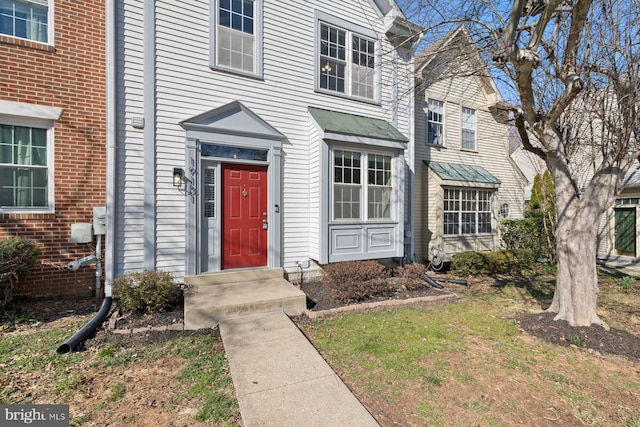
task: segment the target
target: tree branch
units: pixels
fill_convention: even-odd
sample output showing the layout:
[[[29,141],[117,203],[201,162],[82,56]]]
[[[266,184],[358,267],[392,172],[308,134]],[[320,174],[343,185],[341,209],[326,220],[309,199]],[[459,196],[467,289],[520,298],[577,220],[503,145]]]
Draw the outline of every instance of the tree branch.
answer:
[[[547,153],[542,149],[533,145],[530,140],[529,135],[526,129],[525,120],[523,114],[516,112],[515,115],[515,125],[521,139],[523,146],[526,150],[531,152],[539,156],[542,160],[546,161],[547,157]]]

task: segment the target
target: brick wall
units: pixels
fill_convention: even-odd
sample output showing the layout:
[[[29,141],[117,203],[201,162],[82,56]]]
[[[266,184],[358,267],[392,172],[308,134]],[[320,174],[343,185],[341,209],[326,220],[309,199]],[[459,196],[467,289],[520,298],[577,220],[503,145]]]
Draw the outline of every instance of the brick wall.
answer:
[[[66,269],[66,263],[90,254],[91,250],[85,244],[70,243],[71,224],[78,222],[92,222],[94,206],[105,206],[106,140],[105,13],[103,0],[78,1],[74,0],[55,1],[54,27],[55,31],[53,46],[0,35],[0,100],[28,103],[63,108],[62,116],[54,125],[55,212],[50,214],[0,214],[0,239],[15,236],[27,237],[36,241],[43,252],[42,265],[28,280],[18,286],[17,294],[39,296],[90,295],[95,288],[95,265],[71,272]]]

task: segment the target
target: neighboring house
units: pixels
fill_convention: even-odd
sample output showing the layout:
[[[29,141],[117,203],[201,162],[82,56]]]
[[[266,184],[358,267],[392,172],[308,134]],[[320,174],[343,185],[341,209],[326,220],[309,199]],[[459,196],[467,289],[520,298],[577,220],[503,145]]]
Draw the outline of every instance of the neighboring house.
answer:
[[[524,188],[524,199],[525,203],[528,203],[531,197],[534,182],[536,175],[543,174],[546,170],[545,162],[540,157],[524,148],[525,147],[521,145],[511,153],[511,157],[527,180],[527,183]],[[534,138],[531,135],[530,138]]]
[[[265,267],[283,268],[287,273],[315,270],[315,265],[346,260],[406,257],[410,252],[410,224],[406,218],[413,139],[411,88],[414,82],[410,39],[421,29],[407,21],[393,0],[308,1],[304,2],[251,0],[169,1],[108,1],[113,16],[107,26],[116,63],[110,70],[110,133],[108,157],[107,208],[108,239],[106,250],[106,277],[108,281],[126,272],[158,269],[172,272],[178,277],[226,270]]]
[[[635,257],[639,257],[640,239],[640,225],[638,219],[640,215],[640,164],[635,162],[622,180],[622,190],[616,199],[614,205],[609,208],[601,218],[599,226],[597,246],[597,257],[604,259],[621,255]]]
[[[105,206],[106,135],[105,17],[104,2],[96,0],[79,2],[68,0],[0,0],[0,240],[19,235],[36,241],[42,252],[42,266],[26,281],[20,284],[16,293],[41,296],[90,295],[95,284],[95,267],[85,267],[75,272],[67,271],[66,263],[91,254],[91,246],[71,242],[71,225],[79,222],[92,223],[94,206]]]
[[[447,257],[463,251],[491,251],[500,249],[499,226],[502,219],[522,218],[524,209],[523,190],[526,180],[509,156],[509,129],[505,104],[464,27],[459,27],[417,55],[416,60],[415,153],[415,248],[417,260],[427,259],[433,247],[443,251]]]

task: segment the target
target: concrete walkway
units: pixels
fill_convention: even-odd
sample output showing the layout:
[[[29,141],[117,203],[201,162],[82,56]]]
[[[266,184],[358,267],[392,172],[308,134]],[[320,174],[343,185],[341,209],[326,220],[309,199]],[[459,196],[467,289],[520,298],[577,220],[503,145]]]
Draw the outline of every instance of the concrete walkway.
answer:
[[[637,278],[640,277],[640,258],[633,257],[620,255],[612,255],[606,258],[597,258],[597,264],[607,267],[614,268],[622,272]]]
[[[244,427],[263,426],[288,426],[323,427],[328,426],[355,427],[380,426],[373,417],[355,397],[285,313],[279,311],[229,319],[220,322],[219,326],[222,339],[228,359],[243,421]]]

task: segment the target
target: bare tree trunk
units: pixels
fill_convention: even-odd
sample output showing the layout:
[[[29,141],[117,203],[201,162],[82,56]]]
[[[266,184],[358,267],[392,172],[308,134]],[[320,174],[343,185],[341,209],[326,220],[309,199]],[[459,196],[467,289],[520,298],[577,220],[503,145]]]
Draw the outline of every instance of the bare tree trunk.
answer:
[[[557,267],[556,288],[551,306],[546,311],[557,313],[554,320],[565,320],[573,326],[588,326],[592,324],[598,324],[608,329],[607,325],[596,314],[598,288],[596,266],[595,262],[596,254],[596,231],[592,224],[594,220],[585,220],[585,216],[581,214],[572,218],[566,217],[558,225],[558,238],[556,251],[557,261]],[[585,211],[591,211],[595,210],[586,206]],[[592,216],[598,214],[594,211]]]
[[[596,265],[597,239],[597,219],[602,215],[606,201],[593,196],[591,192],[587,194],[580,194],[569,177],[567,165],[563,158],[553,157],[546,161],[555,183],[557,223],[556,230],[556,254],[557,266],[556,287],[552,303],[546,311],[556,313],[555,320],[565,320],[573,326],[587,326],[598,324],[609,330],[608,325],[598,317],[596,312],[598,288]]]

